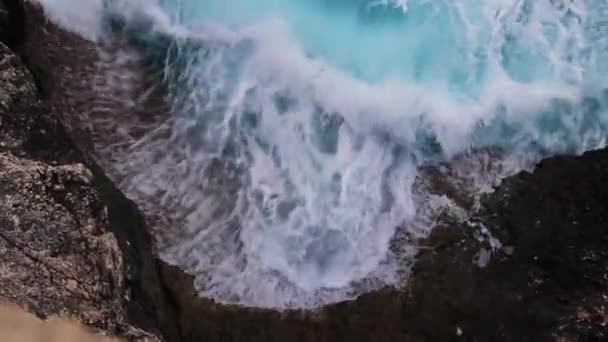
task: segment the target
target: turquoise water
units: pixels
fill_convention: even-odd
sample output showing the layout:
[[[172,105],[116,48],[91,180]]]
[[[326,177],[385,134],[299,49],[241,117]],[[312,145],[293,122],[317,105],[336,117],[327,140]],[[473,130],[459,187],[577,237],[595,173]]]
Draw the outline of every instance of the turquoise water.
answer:
[[[483,4],[477,0],[443,1],[350,0],[346,1],[299,0],[227,1],[212,0],[200,2],[194,1],[164,1],[164,6],[181,23],[192,26],[203,23],[214,24],[237,30],[273,21],[280,21],[286,30],[310,58],[319,58],[364,80],[376,83],[391,79],[447,85],[454,91],[470,94],[491,76],[492,68],[497,64],[513,78],[523,82],[543,80],[581,81],[574,69],[585,63],[587,53],[582,30],[588,19],[585,5],[569,6],[563,0],[551,3],[528,1],[490,1]],[[601,1],[591,7],[606,7]]]
[[[182,2],[181,22],[192,25],[201,22],[216,23],[237,29],[274,20],[282,21],[310,58],[319,58],[345,70],[362,79],[373,82],[380,82],[388,78],[397,78],[418,81],[446,80],[452,83],[466,82],[468,72],[466,51],[467,47],[466,37],[458,33],[465,30],[465,25],[457,15],[454,6],[442,3],[437,6],[429,2],[413,4],[407,10],[397,5],[387,5],[377,1],[298,1],[276,0],[252,1],[230,1]],[[168,8],[174,8],[176,3],[169,3]]]
[[[444,160],[476,148],[500,148],[515,158],[525,155],[537,159],[558,153],[577,153],[604,146],[608,119],[608,3],[604,0],[572,1],[482,0],[171,0],[126,2],[115,0],[114,5],[123,6],[112,14],[123,18],[143,53],[151,55],[162,68],[169,89],[174,118],[171,138],[161,148],[169,152],[152,167],[134,171],[133,186],[147,193],[171,193],[181,200],[171,205],[191,208],[182,228],[188,238],[172,240],[171,247],[161,251],[162,257],[196,275],[200,293],[223,302],[266,307],[310,307],[347,299],[379,286],[398,282],[404,266],[395,260],[412,260],[413,255],[396,255],[389,247],[397,226],[406,226],[415,238],[427,235],[431,227],[413,224],[418,220],[412,188],[419,164],[431,160]],[[215,158],[236,169],[239,186],[234,199],[226,203],[222,190],[210,192],[210,181],[199,177]],[[58,13],[67,11],[59,0],[43,0]],[[187,156],[182,161],[171,159],[175,151]],[[188,171],[177,176],[175,167],[183,165]],[[160,147],[150,145],[150,154]]]

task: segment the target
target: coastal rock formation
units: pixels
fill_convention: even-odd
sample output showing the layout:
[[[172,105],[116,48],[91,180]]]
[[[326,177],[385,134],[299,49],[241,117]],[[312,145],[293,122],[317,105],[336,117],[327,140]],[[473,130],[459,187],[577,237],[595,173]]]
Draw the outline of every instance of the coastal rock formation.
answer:
[[[443,215],[429,238],[420,242],[420,252],[407,284],[400,288],[387,288],[361,296],[353,301],[328,306],[312,312],[258,310],[220,305],[197,296],[191,276],[155,258],[148,225],[134,202],[127,200],[92,157],[95,133],[80,128],[87,118],[79,117],[87,107],[96,55],[89,54],[95,46],[45,20],[41,10],[27,2],[25,10],[22,42],[12,43],[36,78],[36,83],[14,54],[3,46],[0,66],[0,227],[0,298],[20,302],[42,317],[58,312],[76,316],[86,323],[109,332],[149,338],[131,324],[153,331],[160,331],[169,342],[228,341],[518,341],[539,340],[580,341],[607,339],[608,254],[607,244],[608,197],[608,150],[590,152],[580,156],[559,156],[542,161],[533,172],[522,172],[506,179],[492,193],[480,198],[476,213],[463,222]],[[461,183],[437,179],[432,191],[454,197]],[[457,200],[464,207],[472,207],[472,199]],[[430,170],[429,174],[441,178],[446,174]],[[36,92],[42,89],[44,104]]]
[[[111,231],[108,210],[93,182],[93,174],[57,120],[53,117],[41,99],[33,77],[18,57],[4,44],[0,43],[0,282],[0,300],[18,303],[41,317],[48,317],[52,315],[70,316],[98,329],[114,334],[122,335],[138,341],[157,341],[158,338],[132,326],[127,319],[127,304],[131,295],[125,277],[126,266],[115,236]],[[2,30],[2,39],[8,43],[7,31]]]

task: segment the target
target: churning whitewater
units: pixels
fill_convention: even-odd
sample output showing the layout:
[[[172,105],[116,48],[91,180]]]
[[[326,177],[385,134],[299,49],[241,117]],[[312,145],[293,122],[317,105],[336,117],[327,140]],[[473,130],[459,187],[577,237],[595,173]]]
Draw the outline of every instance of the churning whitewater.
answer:
[[[159,244],[161,257],[195,275],[199,293],[225,303],[274,308],[313,307],[351,298],[384,285],[398,285],[413,260],[416,246],[402,246],[393,238],[400,228],[415,238],[426,236],[432,227],[419,215],[413,189],[420,165],[482,148],[499,148],[517,161],[519,155],[540,158],[557,153],[577,153],[604,146],[608,121],[608,3],[604,0],[192,0],[126,1],[40,0],[52,19],[92,40],[102,40],[109,32],[108,18],[122,20],[144,56],[156,56],[162,69],[172,116],[169,138],[141,140],[118,168],[128,169],[127,192],[134,197],[155,200],[179,217],[180,227]],[[427,196],[423,200],[446,206],[446,199]]]

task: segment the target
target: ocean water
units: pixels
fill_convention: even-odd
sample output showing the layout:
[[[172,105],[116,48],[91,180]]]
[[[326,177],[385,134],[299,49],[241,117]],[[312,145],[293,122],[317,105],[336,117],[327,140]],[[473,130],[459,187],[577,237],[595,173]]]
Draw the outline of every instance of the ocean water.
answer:
[[[138,39],[143,53],[158,56],[169,92],[168,97],[174,119],[170,139],[161,143],[163,150],[175,152],[136,169],[129,188],[142,193],[168,193],[173,205],[185,209],[179,233],[159,251],[162,257],[195,275],[198,292],[224,303],[273,308],[312,307],[346,299],[375,288],[400,282],[404,265],[396,260],[412,260],[414,253],[399,257],[390,247],[398,227],[411,227],[413,236],[424,236],[432,228],[409,224],[417,218],[412,187],[420,165],[431,160],[445,160],[478,148],[499,148],[511,156],[532,155],[537,159],[559,153],[578,153],[605,146],[608,118],[608,3],[604,0],[239,0],[79,1],[71,6],[64,0],[39,0],[53,19],[95,41],[107,35],[107,17],[120,18]],[[158,144],[140,150],[132,158],[144,159]],[[233,184],[213,181],[224,176]],[[177,172],[179,165],[190,165]]]

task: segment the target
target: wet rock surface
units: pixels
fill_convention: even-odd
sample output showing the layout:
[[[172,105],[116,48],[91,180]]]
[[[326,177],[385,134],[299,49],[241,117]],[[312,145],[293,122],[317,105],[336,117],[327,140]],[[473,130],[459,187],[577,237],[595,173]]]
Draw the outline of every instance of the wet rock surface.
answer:
[[[55,315],[72,317],[102,331],[123,336],[135,341],[159,341],[157,337],[133,326],[127,316],[131,293],[125,274],[127,270],[117,239],[111,230],[112,224],[109,213],[98,188],[93,181],[95,177],[57,119],[50,112],[41,98],[34,79],[19,57],[0,42],[0,300],[17,303],[43,318]],[[0,31],[0,38],[8,43],[12,42],[6,31]]]
[[[407,285],[399,289],[388,288],[361,296],[357,300],[333,305],[312,312],[256,310],[220,305],[197,296],[191,276],[154,258],[147,225],[135,205],[121,194],[91,158],[80,156],[57,122],[66,126],[79,147],[87,151],[95,137],[78,126],[78,116],[87,105],[86,99],[93,55],[86,55],[90,44],[46,22],[34,6],[26,7],[27,36],[19,51],[43,88],[50,111],[32,101],[19,102],[22,96],[5,97],[5,93],[24,91],[19,78],[3,78],[0,100],[10,98],[8,110],[0,112],[0,194],[4,199],[0,207],[0,253],[24,254],[19,264],[0,262],[0,281],[15,282],[13,294],[1,295],[25,303],[41,314],[70,307],[75,314],[93,318],[88,323],[110,331],[118,329],[98,318],[123,307],[123,315],[111,322],[130,320],[164,333],[168,341],[553,341],[599,341],[607,339],[608,240],[608,150],[591,152],[579,157],[558,156],[541,162],[532,173],[522,172],[506,179],[494,192],[477,199],[457,197],[463,182],[442,179],[453,171],[427,170],[438,179],[432,184],[433,192],[450,197],[463,207],[477,206],[477,213],[463,221],[443,214],[429,238],[420,242],[420,252]],[[55,295],[26,295],[31,274],[38,271],[42,280],[55,269],[79,270],[71,263],[75,257],[83,258],[83,265],[94,262],[93,271],[72,276],[76,282],[54,283],[40,287],[56,289]],[[108,283],[88,298],[72,295],[82,284]],[[86,309],[97,298],[111,298],[94,310]],[[45,242],[55,254],[36,253]],[[130,303],[122,299],[124,288],[130,289]],[[47,270],[33,265],[43,261],[52,266]],[[16,198],[26,209],[12,206]],[[26,226],[39,228],[18,234]],[[26,92],[36,92],[30,84],[24,88]],[[124,277],[116,269],[127,268]],[[46,297],[55,304],[47,306]]]

